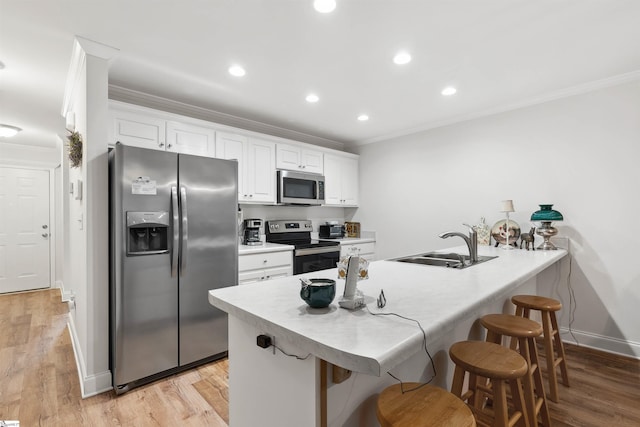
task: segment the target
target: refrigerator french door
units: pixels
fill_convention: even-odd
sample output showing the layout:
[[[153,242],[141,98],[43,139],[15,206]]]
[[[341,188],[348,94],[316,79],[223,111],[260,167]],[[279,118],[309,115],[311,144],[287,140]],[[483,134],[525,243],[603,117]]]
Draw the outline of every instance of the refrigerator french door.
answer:
[[[227,314],[207,303],[208,290],[237,284],[237,163],[233,161],[172,153],[127,146],[117,143],[110,155],[110,219],[111,233],[110,322],[111,366],[114,388],[118,393],[176,371],[225,356],[227,351]]]

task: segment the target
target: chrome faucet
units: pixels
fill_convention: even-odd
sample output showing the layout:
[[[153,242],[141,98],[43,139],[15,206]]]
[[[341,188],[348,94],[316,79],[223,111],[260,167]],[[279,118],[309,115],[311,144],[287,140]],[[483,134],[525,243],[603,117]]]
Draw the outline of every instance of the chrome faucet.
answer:
[[[468,236],[462,233],[453,231],[441,233],[439,237],[444,239],[455,236],[461,237],[467,245],[469,250],[470,260],[470,264],[478,263],[477,237],[477,233],[473,227],[467,224],[462,224],[468,227],[469,231],[469,235]]]

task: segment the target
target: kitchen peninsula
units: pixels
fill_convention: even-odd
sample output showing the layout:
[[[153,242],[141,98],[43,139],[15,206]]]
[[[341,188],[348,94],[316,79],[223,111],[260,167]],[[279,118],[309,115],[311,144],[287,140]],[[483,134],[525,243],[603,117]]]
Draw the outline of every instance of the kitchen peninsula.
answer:
[[[548,251],[505,250],[481,246],[480,255],[498,255],[498,258],[460,270],[441,267],[408,264],[387,260],[370,263],[368,280],[358,282],[358,287],[366,296],[367,308],[353,311],[338,308],[336,300],[326,309],[310,309],[299,297],[300,284],[299,275],[265,282],[209,291],[209,302],[229,314],[229,377],[230,423],[232,427],[260,425],[297,426],[346,425],[375,425],[375,397],[382,389],[395,381],[387,372],[404,381],[426,381],[433,377],[434,372],[424,345],[433,359],[436,373],[431,383],[449,389],[453,371],[446,351],[453,342],[466,339],[484,339],[477,319],[484,314],[494,312],[513,312],[509,297],[519,293],[554,295],[554,289],[566,280],[561,261],[567,254],[566,250]],[[333,366],[352,371],[351,377],[342,382],[332,379]],[[337,278],[337,269],[332,269],[303,275],[310,278]],[[268,335],[277,347],[261,348],[256,343],[257,335]],[[387,299],[386,307],[379,309],[375,301],[382,289]],[[337,296],[343,292],[344,281],[337,280]],[[371,313],[394,313],[416,321],[391,315],[375,316]],[[467,249],[460,247],[447,250],[464,253]],[[424,329],[426,342],[422,332],[415,321]]]

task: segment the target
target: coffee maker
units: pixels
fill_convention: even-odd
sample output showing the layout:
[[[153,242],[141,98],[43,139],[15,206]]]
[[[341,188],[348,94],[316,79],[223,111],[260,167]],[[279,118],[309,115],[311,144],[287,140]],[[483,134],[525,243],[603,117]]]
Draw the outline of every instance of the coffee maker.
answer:
[[[243,245],[258,245],[262,244],[260,236],[260,230],[263,224],[262,219],[245,219],[243,223]]]

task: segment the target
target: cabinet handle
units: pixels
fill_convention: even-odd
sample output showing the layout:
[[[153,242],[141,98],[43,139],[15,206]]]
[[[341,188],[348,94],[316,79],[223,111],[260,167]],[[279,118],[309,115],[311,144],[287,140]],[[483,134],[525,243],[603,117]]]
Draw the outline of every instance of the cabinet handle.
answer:
[[[167,147],[169,150],[172,146],[172,144],[168,144]]]
[[[159,142],[158,146],[162,148],[163,146],[164,148],[164,143],[160,142]]]
[[[266,264],[268,262],[267,259],[264,259],[263,262],[264,263]]]
[[[43,233],[42,236],[42,237],[47,238],[48,236],[48,234],[47,233]]]

